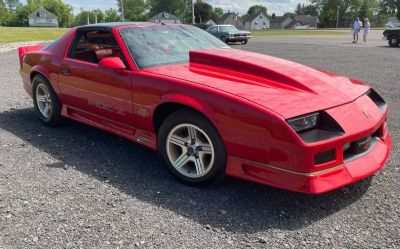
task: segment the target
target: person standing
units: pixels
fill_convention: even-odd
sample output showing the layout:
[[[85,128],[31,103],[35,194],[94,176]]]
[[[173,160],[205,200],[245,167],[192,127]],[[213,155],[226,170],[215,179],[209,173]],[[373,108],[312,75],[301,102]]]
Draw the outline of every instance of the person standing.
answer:
[[[357,18],[354,23],[353,26],[353,43],[357,43],[358,41],[359,35],[358,35],[361,29],[363,24],[362,23],[359,19],[360,18]]]
[[[370,31],[370,23],[367,17],[366,19],[365,17],[364,22],[364,28],[363,39],[365,46],[367,43],[367,37]]]

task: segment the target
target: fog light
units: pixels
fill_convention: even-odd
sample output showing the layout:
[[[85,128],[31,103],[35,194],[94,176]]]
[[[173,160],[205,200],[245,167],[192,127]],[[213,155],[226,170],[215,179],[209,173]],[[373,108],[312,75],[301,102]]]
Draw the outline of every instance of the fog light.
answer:
[[[332,161],[334,161],[336,158],[335,153],[335,149],[333,149],[320,153],[316,154],[314,158],[314,164],[317,165],[325,163]]]

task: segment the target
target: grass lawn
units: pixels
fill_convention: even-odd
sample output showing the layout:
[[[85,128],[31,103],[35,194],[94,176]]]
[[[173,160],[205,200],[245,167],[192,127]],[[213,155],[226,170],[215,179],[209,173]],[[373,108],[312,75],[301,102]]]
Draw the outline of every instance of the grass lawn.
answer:
[[[0,43],[5,43],[23,41],[33,41],[52,40],[56,39],[65,33],[69,29],[61,28],[42,28],[8,27],[0,27]]]
[[[252,31],[252,35],[255,36],[334,36],[347,34],[347,32],[342,31],[322,30],[285,30],[275,29],[271,29],[269,30]]]

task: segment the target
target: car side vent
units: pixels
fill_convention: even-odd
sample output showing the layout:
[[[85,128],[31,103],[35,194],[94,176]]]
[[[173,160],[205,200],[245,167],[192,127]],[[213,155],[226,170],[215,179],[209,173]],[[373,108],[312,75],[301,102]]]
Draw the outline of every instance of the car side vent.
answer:
[[[367,94],[367,95],[379,108],[383,113],[386,110],[387,106],[386,102],[383,99],[375,90],[372,89],[371,88]]]

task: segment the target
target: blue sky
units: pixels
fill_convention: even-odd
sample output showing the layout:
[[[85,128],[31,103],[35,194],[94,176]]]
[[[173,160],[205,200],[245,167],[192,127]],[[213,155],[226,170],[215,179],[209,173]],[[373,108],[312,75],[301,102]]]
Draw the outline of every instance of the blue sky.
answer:
[[[286,12],[294,11],[298,3],[307,3],[309,0],[206,0],[204,1],[215,6],[223,8],[225,12],[230,11],[239,12],[240,14],[244,14],[250,6],[258,4],[265,5],[268,9],[268,14],[276,13],[277,15],[281,15]],[[63,0],[67,3],[74,7],[74,12],[75,14],[79,12],[81,8],[86,10],[90,10],[99,8],[101,9],[116,8],[116,0],[92,0],[88,1],[80,0]]]

